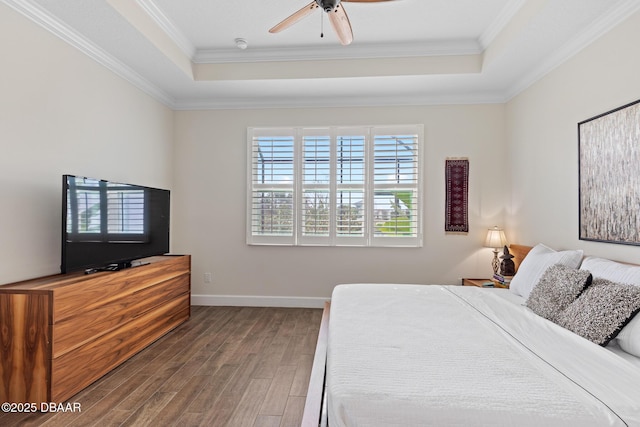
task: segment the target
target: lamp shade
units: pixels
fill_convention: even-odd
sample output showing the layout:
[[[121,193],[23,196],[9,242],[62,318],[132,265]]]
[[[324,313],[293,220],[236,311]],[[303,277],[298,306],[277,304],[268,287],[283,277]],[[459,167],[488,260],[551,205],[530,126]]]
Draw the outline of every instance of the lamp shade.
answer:
[[[499,248],[503,247],[508,244],[504,231],[496,226],[493,228],[488,230],[488,231],[484,246],[494,248]]]

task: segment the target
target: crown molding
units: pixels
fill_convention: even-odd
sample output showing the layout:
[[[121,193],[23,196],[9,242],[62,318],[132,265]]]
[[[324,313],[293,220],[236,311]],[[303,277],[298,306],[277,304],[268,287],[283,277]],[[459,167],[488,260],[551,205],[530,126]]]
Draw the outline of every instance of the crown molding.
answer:
[[[621,2],[613,11],[601,17],[591,25],[583,32],[575,37],[567,43],[561,46],[550,56],[508,88],[505,92],[505,102],[507,102],[528,88],[565,62],[628,18],[632,14],[640,9],[640,1],[636,0],[626,0]]]
[[[187,37],[174,24],[162,11],[155,3],[153,0],[135,0],[141,7],[181,50],[183,54],[193,61],[193,59],[196,53],[196,48]]]
[[[279,108],[285,109],[292,108],[310,108],[373,107],[455,105],[500,104],[504,103],[505,99],[502,93],[492,92],[481,92],[476,93],[441,95],[418,94],[409,96],[404,95],[392,96],[353,96],[325,98],[301,96],[284,99],[280,98],[265,99],[261,98],[251,98],[237,99],[233,98],[221,99],[183,99],[176,102],[173,108],[177,111],[202,110],[266,109]]]
[[[513,18],[526,2],[528,0],[515,0],[508,2],[491,24],[487,27],[481,36],[479,37],[478,42],[482,49],[484,51]]]
[[[171,108],[175,102],[174,98],[153,84],[129,67],[90,41],[73,29],[53,16],[36,4],[26,0],[0,0],[10,7],[77,49],[155,99],[170,107]]]
[[[285,48],[250,48],[245,50],[235,49],[201,49],[196,52],[193,59],[194,63],[204,63],[258,62],[315,60],[389,58],[427,56],[441,56],[470,55],[482,53],[477,40],[447,40],[434,42],[394,43],[365,44],[359,45],[355,43],[347,47],[341,46],[300,46]]]

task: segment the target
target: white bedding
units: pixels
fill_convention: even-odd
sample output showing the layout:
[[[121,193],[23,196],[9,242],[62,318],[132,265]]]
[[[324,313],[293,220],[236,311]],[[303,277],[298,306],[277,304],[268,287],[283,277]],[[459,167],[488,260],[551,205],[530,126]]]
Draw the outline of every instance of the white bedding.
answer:
[[[370,284],[336,286],[332,297],[327,358],[327,390],[329,426],[546,426],[640,426],[640,368],[607,349],[596,345],[536,315],[521,305],[522,299],[505,290],[455,286]]]

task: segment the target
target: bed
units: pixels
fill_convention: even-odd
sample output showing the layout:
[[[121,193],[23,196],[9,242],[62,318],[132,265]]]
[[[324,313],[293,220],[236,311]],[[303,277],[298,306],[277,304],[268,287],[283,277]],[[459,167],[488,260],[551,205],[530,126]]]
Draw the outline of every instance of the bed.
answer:
[[[551,250],[545,265],[533,265],[534,254],[514,278],[517,290],[435,285],[357,284],[339,285],[334,289],[330,306],[325,309],[303,421],[304,426],[491,426],[640,426],[640,360],[633,334],[640,335],[640,321],[633,316],[638,311],[632,307],[627,319],[619,320],[616,332],[625,342],[607,335],[606,345],[600,345],[570,329],[593,324],[599,321],[582,321],[576,327],[543,317],[533,301],[550,276],[550,266],[560,267],[556,251]],[[591,297],[605,276],[624,282],[640,281],[640,269],[593,258],[588,264],[596,273],[580,271],[577,265],[563,267],[576,295],[555,313],[564,315],[576,305],[577,299]],[[575,251],[570,264],[583,263],[582,252]],[[588,276],[588,282],[578,293],[574,284]],[[554,297],[554,303],[563,298]]]

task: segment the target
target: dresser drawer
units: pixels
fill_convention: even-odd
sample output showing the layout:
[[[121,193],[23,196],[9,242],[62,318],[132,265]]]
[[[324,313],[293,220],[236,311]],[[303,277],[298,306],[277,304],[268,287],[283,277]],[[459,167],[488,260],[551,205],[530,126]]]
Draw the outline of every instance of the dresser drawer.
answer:
[[[189,318],[190,310],[190,296],[186,294],[123,325],[122,326],[52,360],[51,399],[55,402],[63,401],[104,375],[161,336]]]
[[[166,281],[140,290],[136,292],[122,295],[119,299],[111,300],[92,309],[79,311],[76,315],[67,318],[53,325],[53,358],[57,358],[68,352],[102,336],[155,308],[184,294],[189,294],[190,280],[188,273]]]
[[[54,305],[53,320],[54,324],[76,315],[81,312],[92,310],[110,302],[121,299],[124,295],[129,295],[189,272],[190,268],[190,256],[181,256],[179,257],[168,257],[165,261],[127,269],[115,272],[98,273],[86,275],[76,283],[70,286],[65,286],[54,289]]]

